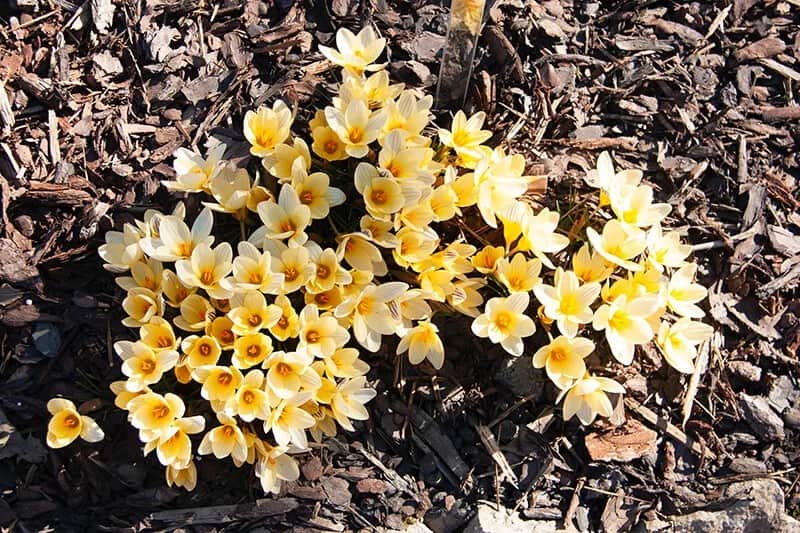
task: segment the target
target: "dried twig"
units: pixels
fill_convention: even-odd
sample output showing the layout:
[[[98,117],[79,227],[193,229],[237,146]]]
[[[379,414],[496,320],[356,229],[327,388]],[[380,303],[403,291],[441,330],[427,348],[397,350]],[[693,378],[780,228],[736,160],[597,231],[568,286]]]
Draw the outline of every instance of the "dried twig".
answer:
[[[518,488],[518,478],[511,468],[505,456],[500,449],[498,444],[491,430],[486,426],[478,424],[475,427],[482,443],[489,453],[492,458],[499,467],[502,473],[504,478],[516,488]]]

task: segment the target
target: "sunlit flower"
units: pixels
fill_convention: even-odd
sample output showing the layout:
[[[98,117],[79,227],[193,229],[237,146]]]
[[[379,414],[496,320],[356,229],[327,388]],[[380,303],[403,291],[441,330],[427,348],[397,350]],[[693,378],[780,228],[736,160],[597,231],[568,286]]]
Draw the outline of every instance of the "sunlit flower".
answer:
[[[335,310],[335,316],[339,318],[352,316],[353,326],[353,333],[358,343],[371,352],[376,352],[380,346],[382,335],[389,335],[395,333],[398,324],[393,318],[387,303],[398,297],[408,289],[408,284],[401,282],[390,282],[379,285],[370,285],[363,289],[360,294],[346,298]]]
[[[669,281],[667,292],[667,302],[670,309],[677,314],[684,317],[693,318],[702,318],[706,313],[696,304],[702,300],[707,296],[707,289],[701,285],[693,282],[697,269],[697,265],[693,263],[684,266],[673,273]]]
[[[321,405],[313,400],[305,403],[302,407],[305,410],[315,419],[315,425],[308,429],[315,442],[321,443],[324,436],[329,437],[333,437],[337,435],[336,421],[330,408],[326,405]]]
[[[505,258],[499,259],[495,265],[495,275],[500,282],[511,292],[529,292],[543,281],[539,276],[542,266],[541,260],[535,259],[529,260],[521,253],[516,253],[510,261]]]
[[[450,271],[442,269],[431,268],[419,274],[418,279],[419,286],[427,295],[429,299],[442,302],[446,300],[448,296],[455,291],[455,287],[454,280],[456,275]]]
[[[271,155],[276,146],[282,143],[288,138],[293,118],[292,112],[282,100],[276,100],[271,108],[262,105],[255,111],[247,111],[244,120],[244,136],[251,145],[250,152],[253,156],[264,157]]]
[[[397,353],[400,354],[408,351],[408,355],[410,363],[416,365],[427,359],[436,370],[440,369],[444,361],[444,347],[438,333],[438,327],[429,320],[419,322],[416,326],[405,333],[398,344]]]
[[[185,412],[185,407],[181,398],[175,394],[169,393],[162,395],[151,392],[132,398],[128,404],[131,425],[140,430],[140,436],[145,437],[141,440],[151,441],[172,425],[175,420],[183,416]]]
[[[327,59],[355,75],[360,75],[365,71],[374,71],[382,69],[384,65],[377,65],[373,64],[381,54],[387,41],[379,36],[371,26],[366,26],[356,35],[345,28],[340,28],[336,35],[336,43],[338,50],[320,44],[319,50]]]
[[[275,394],[278,398],[287,399],[294,397],[302,389],[314,391],[321,386],[320,377],[310,366],[314,358],[310,354],[293,352],[274,351],[262,366],[267,370],[267,384],[271,392]]]
[[[196,152],[180,147],[174,153],[173,167],[176,175],[175,181],[166,180],[161,182],[169,191],[196,192],[208,191],[210,182],[220,170],[224,163],[222,159],[227,147],[223,142],[208,150],[206,159]]]
[[[374,166],[368,163],[359,163],[355,172],[355,185],[358,192],[363,196],[367,212],[375,218],[386,220],[394,213],[400,210],[408,201],[403,188],[396,179],[382,176]]]
[[[591,244],[598,253],[608,261],[631,271],[638,271],[644,269],[641,265],[631,260],[642,254],[647,245],[645,232],[639,228],[625,224],[613,218],[605,224],[602,231],[602,235],[597,233],[593,228],[587,228],[587,235]]]
[[[339,348],[343,347],[350,340],[350,335],[346,329],[340,326],[335,317],[331,315],[320,316],[316,304],[309,304],[304,307],[300,314],[300,328],[299,341],[296,349],[299,352],[322,358],[329,357]]]
[[[481,278],[458,279],[453,283],[454,291],[447,296],[447,302],[457,310],[463,314],[470,317],[476,317],[481,314],[477,307],[483,304],[483,297],[478,290],[486,285],[486,280]]]
[[[602,152],[598,158],[596,170],[590,171],[584,179],[589,186],[601,189],[601,205],[606,205],[609,201],[609,194],[613,189],[623,186],[635,186],[640,183],[643,175],[642,171],[633,169],[625,170],[618,172],[615,171],[612,160],[608,152]]]
[[[140,261],[131,266],[131,277],[118,277],[114,280],[118,286],[127,291],[137,288],[143,288],[158,294],[161,290],[163,272],[163,265],[159,261],[152,259],[145,261]]]
[[[647,319],[651,315],[658,309],[658,298],[651,296],[645,296],[629,300],[625,294],[614,300],[611,304],[602,304],[595,313],[592,325],[595,330],[604,330],[611,351],[616,360],[625,365],[630,365],[633,359],[635,346],[643,344],[653,338],[654,332]]]
[[[244,434],[234,418],[224,413],[217,413],[217,418],[221,425],[217,426],[206,433],[198,447],[198,454],[205,455],[212,453],[218,460],[230,456],[241,465],[246,461],[248,453],[248,449]]]
[[[178,468],[184,468],[190,464],[192,457],[192,447],[189,435],[200,433],[205,427],[205,420],[202,416],[178,418],[168,427],[159,433],[157,439],[149,440],[145,445],[144,450],[145,456],[155,449],[160,463],[165,466],[172,465]]]
[[[314,244],[308,246],[310,258],[314,265],[315,269],[314,275],[306,284],[307,291],[311,293],[319,293],[331,290],[337,285],[346,285],[352,281],[352,276],[348,271],[341,267],[336,251],[330,248],[321,249],[318,245]]]
[[[114,344],[115,351],[123,361],[121,369],[123,374],[128,377],[126,387],[130,392],[140,391],[149,385],[157,383],[161,380],[163,373],[173,368],[177,362],[179,355],[177,351],[171,350],[164,350],[156,352],[142,342],[120,341]]]
[[[435,181],[434,175],[428,167],[433,167],[431,154],[432,150],[427,147],[421,147],[408,144],[408,133],[403,130],[394,130],[383,137],[381,141],[381,149],[378,155],[378,165],[382,170],[382,174],[388,177],[392,177],[411,187],[432,186]]]
[[[281,310],[278,306],[272,304],[268,305],[263,294],[253,290],[242,293],[236,293],[231,300],[231,311],[227,314],[233,323],[233,332],[238,335],[249,335],[258,333],[262,329],[268,328],[280,320]]]
[[[642,228],[646,228],[661,221],[671,210],[671,205],[663,203],[653,204],[653,188],[647,185],[625,185],[612,188],[609,194],[610,206],[620,221]]]
[[[280,341],[285,341],[290,338],[298,337],[300,328],[299,323],[299,316],[286,295],[280,295],[275,300],[273,304],[281,308],[281,316],[272,326],[268,328],[270,334]]]
[[[647,264],[661,272],[665,267],[674,268],[679,268],[685,265],[686,259],[692,251],[692,247],[681,243],[680,234],[676,231],[669,232],[665,234],[662,231],[661,225],[657,223],[647,232]]]
[[[226,316],[218,316],[211,321],[206,327],[205,330],[206,334],[213,336],[218,342],[223,350],[228,350],[233,348],[235,341],[237,337],[233,330],[234,324],[232,320]]]
[[[122,308],[129,315],[122,320],[123,325],[130,327],[138,327],[150,321],[154,317],[163,315],[163,300],[161,296],[146,288],[139,287],[129,289],[122,303]]]
[[[214,241],[211,231],[213,226],[213,215],[210,209],[204,208],[195,220],[190,231],[184,221],[174,216],[164,216],[159,219],[159,237],[147,237],[142,239],[140,245],[142,250],[149,256],[154,259],[165,262],[171,262],[183,259],[189,259],[197,246],[202,245],[209,248]]]
[[[295,190],[301,203],[309,207],[311,219],[322,219],[328,216],[330,208],[342,205],[346,199],[344,192],[340,189],[330,186],[330,179],[328,175],[321,172],[307,173],[298,159],[293,167],[292,180],[291,185]]]
[[[80,436],[84,440],[88,442],[98,442],[104,438],[104,432],[92,418],[80,414],[73,402],[62,398],[53,398],[47,402],[47,410],[52,416],[48,424],[48,429],[46,438],[47,444],[50,448],[61,448],[68,445]]]
[[[426,299],[429,295],[419,289],[410,289],[389,302],[389,308],[393,319],[401,325],[398,331],[410,329],[413,321],[418,321],[430,318],[432,315],[432,310]]]
[[[592,282],[581,285],[577,276],[571,271],[563,271],[559,266],[554,275],[554,286],[542,284],[533,288],[534,295],[543,305],[546,316],[556,322],[561,333],[569,337],[575,337],[580,325],[590,323],[593,317],[591,306],[600,294],[601,286],[597,283]]]
[[[225,404],[233,397],[243,381],[243,375],[236,367],[218,366],[208,366],[196,368],[193,372],[192,375],[195,380],[202,384],[201,395],[204,399],[214,402]]]
[[[298,290],[311,280],[315,273],[315,266],[311,261],[309,248],[302,246],[296,246],[288,247],[279,241],[272,241],[268,240],[264,243],[266,251],[272,256],[272,271],[283,275],[283,283],[279,291],[283,294],[288,294]]]
[[[124,410],[128,410],[128,405],[131,400],[136,397],[153,391],[146,387],[142,390],[133,392],[127,390],[126,384],[126,380],[119,380],[111,383],[109,387],[115,396],[114,404],[117,407]]]
[[[348,378],[357,377],[366,374],[369,370],[369,365],[360,359],[358,350],[355,348],[339,348],[330,356],[323,359],[325,371],[328,375],[337,378]]]
[[[556,253],[567,247],[570,242],[569,238],[556,232],[560,217],[558,213],[545,207],[534,215],[530,206],[522,202],[513,202],[510,208],[497,215],[503,223],[504,235],[509,248],[519,235],[517,243],[513,250],[522,251],[529,251],[546,266],[551,269],[555,267],[546,255]]]
[[[312,129],[312,149],[315,154],[328,161],[337,161],[349,158],[349,156],[345,149],[346,145],[341,140],[336,132],[327,126],[316,127]]]
[[[364,405],[375,397],[377,393],[374,389],[366,387],[366,379],[363,375],[352,379],[342,381],[337,387],[336,393],[333,396],[330,403],[330,407],[334,417],[339,424],[347,431],[354,431],[355,429],[352,424],[351,420],[368,420],[369,414]]]
[[[271,431],[278,445],[282,446],[293,445],[301,449],[306,449],[308,445],[306,430],[316,424],[314,418],[300,406],[311,398],[312,392],[303,392],[294,395],[288,399],[283,399],[274,407],[269,419],[264,426],[265,431]],[[311,374],[318,375],[312,369]]]
[[[292,145],[286,144],[278,144],[274,149],[270,156],[262,159],[262,166],[274,176],[282,183],[286,183],[291,182],[293,173],[293,164],[299,164],[306,171],[310,168],[311,162],[311,158],[308,146],[304,140],[299,137],[294,137]],[[299,163],[296,161],[300,159]]]
[[[142,325],[139,331],[141,342],[156,352],[167,351],[173,351],[178,349],[178,343],[180,339],[176,338],[170,322],[160,317],[154,317],[149,323]]]
[[[657,334],[656,342],[663,354],[665,359],[672,367],[681,372],[691,374],[695,372],[694,361],[697,356],[697,346],[713,335],[713,328],[707,324],[693,321],[686,317],[682,317],[672,325],[666,322],[662,322]]]
[[[572,262],[573,270],[579,279],[585,283],[606,281],[613,273],[616,266],[608,261],[596,251],[590,252],[589,245],[585,243],[572,257]]]
[[[364,233],[358,232],[349,233],[337,236],[338,246],[337,251],[337,255],[343,256],[344,260],[351,266],[359,270],[372,272],[375,276],[382,276],[388,274],[388,268],[379,249],[369,240],[370,236]]]
[[[203,202],[203,205],[215,211],[231,214],[236,220],[244,220],[247,215],[247,203],[250,197],[251,189],[250,177],[246,169],[236,167],[231,163],[222,168],[210,182],[210,193],[216,202]]]
[[[200,336],[192,335],[182,340],[181,349],[186,356],[186,362],[189,368],[192,369],[204,366],[212,366],[217,364],[221,355],[222,350],[218,342],[214,337],[206,335]]]
[[[309,239],[305,231],[311,221],[311,213],[310,208],[302,203],[295,189],[290,184],[284,184],[281,189],[277,203],[273,201],[262,202],[258,206],[259,217],[264,225],[256,230],[250,237],[248,241],[258,246],[262,244],[265,238],[283,240],[288,239],[291,243],[302,245]]]
[[[369,152],[369,144],[377,140],[385,121],[385,114],[381,112],[370,113],[368,105],[364,100],[354,98],[343,111],[330,106],[325,108],[325,116],[330,127],[344,144],[346,153],[351,157],[362,158]]]
[[[200,331],[204,330],[214,317],[215,310],[211,303],[205,298],[197,294],[190,294],[180,303],[180,315],[173,318],[173,323],[179,328],[186,331]]]
[[[181,465],[177,466],[173,465],[167,465],[165,471],[167,485],[170,487],[175,486],[181,487],[191,492],[196,487],[197,479],[197,471],[195,463],[193,461],[189,461],[188,465]]]
[[[504,247],[488,245],[472,256],[471,261],[472,264],[479,273],[486,274],[492,273],[496,267],[497,262],[506,255]]]
[[[398,246],[392,250],[393,257],[399,266],[406,268],[413,265],[421,263],[430,257],[436,250],[440,242],[438,234],[431,228],[427,228],[423,231],[419,231],[409,227],[404,227],[397,232]]]
[[[196,287],[190,287],[182,283],[175,272],[171,270],[165,269],[162,274],[161,287],[167,305],[174,307],[179,307],[184,300],[190,295],[194,293],[197,289]]]
[[[444,145],[453,148],[458,152],[464,152],[473,153],[477,151],[477,147],[493,136],[491,131],[481,129],[487,115],[483,112],[479,112],[467,118],[463,111],[458,110],[453,117],[452,123],[450,129],[439,129],[438,134],[441,141]]]
[[[238,368],[245,369],[262,363],[273,351],[273,347],[271,338],[261,333],[243,335],[234,342],[234,352],[231,360],[232,364]]]
[[[272,256],[268,253],[261,253],[256,246],[246,241],[240,241],[238,245],[238,256],[233,259],[232,267],[233,277],[224,279],[220,283],[222,287],[231,292],[246,290],[256,290],[266,294],[277,294],[283,283],[283,274],[272,271]]]
[[[270,399],[268,394],[265,389],[265,378],[263,372],[259,369],[253,369],[246,374],[235,395],[227,400],[225,407],[225,412],[232,416],[236,415],[245,422],[251,422],[256,419],[263,420],[267,420],[270,415]]]
[[[191,254],[191,258],[177,261],[175,265],[177,274],[181,281],[188,286],[203,288],[212,298],[223,299],[229,297],[229,292],[219,284],[232,270],[232,251],[230,245],[226,242],[218,245],[212,250],[209,245],[203,243],[196,246]]]
[[[406,143],[421,146],[426,146],[430,143],[429,139],[420,135],[430,120],[430,110],[433,103],[433,97],[428,95],[418,98],[414,90],[404,90],[396,100],[387,101],[382,109],[386,116],[386,120],[383,126],[383,132],[387,135],[393,131],[400,130],[405,134]]]
[[[557,401],[564,397],[563,412],[563,420],[568,420],[576,415],[584,425],[590,425],[598,415],[609,418],[613,412],[613,406],[606,393],[624,394],[625,390],[623,386],[611,379],[597,376],[592,376],[587,373],[583,378],[578,381],[570,388],[562,392]]]
[[[522,338],[530,336],[535,332],[535,324],[532,319],[524,314],[529,304],[529,297],[527,293],[515,293],[506,298],[498,297],[490,299],[486,304],[484,313],[475,318],[472,324],[472,330],[475,335],[484,338],[488,337],[495,344],[499,343],[509,353],[516,356],[522,355],[524,348]]]
[[[559,336],[535,352],[532,365],[536,368],[545,368],[548,377],[561,389],[569,388],[575,380],[581,379],[586,372],[585,358],[594,350],[595,346],[591,340],[580,337],[573,337]]]
[[[266,493],[279,494],[282,481],[296,481],[299,477],[300,472],[296,461],[286,453],[289,447],[283,446],[272,446],[261,440],[256,441],[258,460],[255,465],[255,475],[259,479],[262,489]]]
[[[105,262],[103,266],[107,271],[118,273],[127,271],[129,269],[143,258],[143,251],[140,245],[141,235],[134,225],[129,224],[125,224],[122,232],[112,231],[106,232],[105,238],[106,242],[99,247],[98,253]]]

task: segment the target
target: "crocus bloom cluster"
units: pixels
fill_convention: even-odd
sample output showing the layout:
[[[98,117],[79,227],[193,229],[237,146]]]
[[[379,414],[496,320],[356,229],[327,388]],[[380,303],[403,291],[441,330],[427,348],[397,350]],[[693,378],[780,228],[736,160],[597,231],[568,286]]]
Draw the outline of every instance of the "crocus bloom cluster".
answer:
[[[125,325],[138,330],[137,339],[115,343],[125,378],[112,384],[117,406],[127,411],[147,453],[154,452],[166,469],[167,483],[193,489],[198,477],[193,458],[199,454],[253,466],[265,492],[278,492],[282,482],[298,478],[298,466],[291,454],[309,449],[309,436],[318,441],[369,417],[364,405],[376,395],[365,379],[369,367],[360,354],[379,351],[387,338],[397,337],[396,353],[439,370],[445,362],[445,347],[433,316],[440,310],[471,317],[473,333],[520,357],[537,331],[557,329],[559,335],[532,357],[565,396],[564,416],[578,415],[584,423],[611,412],[606,394],[623,392],[613,380],[590,375],[585,360],[597,344],[588,337],[593,329],[603,333],[616,360],[629,365],[636,346],[656,338],[670,364],[686,372],[707,332],[698,321],[705,290],[694,281],[695,269],[685,261],[689,251],[674,232],[663,232],[660,223],[670,208],[653,202],[653,191],[634,170],[616,174],[606,153],[590,183],[601,188],[611,219],[599,230],[588,229],[588,243],[572,256],[572,268],[555,267],[571,240],[558,231],[560,214],[534,205],[528,191],[541,185],[541,177],[527,175],[524,156],[484,145],[493,134],[484,128],[485,114],[456,112],[451,127],[428,137],[432,97],[393,83],[379,60],[386,42],[369,26],[357,34],[343,29],[336,36],[337,48],[320,47],[324,56],[342,69],[337,95],[306,125],[296,124],[291,106],[280,100],[247,112],[243,124],[245,143],[260,170],[252,177],[242,161],[227,160],[228,146],[216,143],[203,154],[181,148],[174,154],[175,179],[164,183],[170,190],[201,196],[202,211],[191,221],[182,203],[169,214],[151,211],[118,232],[109,232],[100,254],[124,291]],[[502,243],[473,243],[458,228],[467,209],[502,236]],[[186,404],[177,391],[193,390],[206,402]],[[240,227],[241,238],[231,239],[230,224],[214,227],[224,219]]]

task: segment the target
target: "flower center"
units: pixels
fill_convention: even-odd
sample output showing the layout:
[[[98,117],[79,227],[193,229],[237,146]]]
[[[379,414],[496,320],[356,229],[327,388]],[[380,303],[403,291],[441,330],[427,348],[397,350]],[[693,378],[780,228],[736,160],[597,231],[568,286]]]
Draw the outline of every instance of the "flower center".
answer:
[[[78,427],[79,423],[80,425],[80,420],[76,415],[72,414],[69,414],[64,418],[63,423],[66,427],[73,428]]]
[[[285,376],[289,375],[292,371],[291,367],[287,364],[282,362],[276,365],[276,372],[280,375],[285,377]]]
[[[144,374],[149,374],[153,372],[157,364],[152,360],[143,360],[140,364],[140,371]]]
[[[179,256],[185,257],[189,257],[193,250],[192,241],[180,243],[177,247],[177,251]]]
[[[160,419],[167,417],[170,411],[169,406],[165,405],[160,405],[155,407],[152,411],[153,418]]]
[[[563,350],[559,348],[556,348],[551,350],[550,354],[550,358],[551,358],[555,361],[559,362],[564,360],[567,358],[566,354]]]
[[[221,385],[225,386],[229,385],[232,381],[233,377],[232,374],[228,373],[222,373],[217,377],[217,382]]]
[[[198,348],[198,350],[202,356],[209,356],[212,350],[210,345],[205,343],[201,343]]]
[[[157,341],[157,345],[162,348],[166,348],[172,345],[171,339],[164,335],[158,337]]]
[[[284,274],[285,280],[291,282],[296,280],[298,276],[298,273],[296,269],[292,267],[289,267],[284,270]]]
[[[364,137],[364,133],[362,129],[355,127],[357,128],[351,128],[349,132],[348,137],[351,143],[356,144],[360,144]]]
[[[316,331],[314,330],[310,330],[306,335],[306,341],[309,343],[313,344],[319,342],[320,338],[320,334]]]
[[[261,274],[257,272],[253,272],[249,275],[248,279],[250,283],[256,284],[260,284],[263,280],[263,278]]]
[[[325,152],[329,154],[332,154],[336,152],[338,148],[338,143],[334,140],[332,139],[325,142],[323,147]]]
[[[229,425],[227,425],[223,428],[222,432],[225,437],[230,438],[233,436],[234,432],[235,431],[233,427]]]
[[[371,197],[372,202],[378,205],[381,205],[385,203],[387,198],[386,192],[380,189],[372,190]]]
[[[321,279],[327,279],[330,274],[330,268],[324,265],[318,265],[316,272],[316,276]]]
[[[401,172],[401,168],[398,164],[394,163],[392,164],[391,164],[387,170],[394,176],[398,176]]]
[[[507,330],[511,322],[511,318],[509,314],[505,312],[501,312],[496,316],[495,320],[495,324],[497,328],[503,331]]]
[[[246,390],[242,395],[242,399],[244,403],[249,404],[253,403],[255,400],[255,396],[254,392],[250,390]]]
[[[281,232],[294,232],[296,228],[294,223],[290,220],[286,219],[288,220],[284,220],[280,225],[280,228]]]
[[[330,303],[330,297],[325,293],[320,293],[316,295],[315,296],[315,301],[320,304],[324,306]]]
[[[279,320],[278,320],[277,324],[281,329],[285,329],[289,326],[289,322],[288,318],[284,315],[283,314]]]
[[[213,271],[203,271],[200,277],[200,281],[205,285],[209,285],[213,282],[214,278],[214,274]]]
[[[371,308],[371,304],[368,300],[363,300],[357,305],[357,309],[360,314],[368,314]]]
[[[246,352],[248,356],[254,358],[260,355],[261,351],[261,348],[257,345],[251,345],[247,348]]]
[[[302,204],[308,205],[312,203],[313,203],[314,197],[314,196],[313,192],[309,191],[305,191],[300,194],[299,198]]]
[[[220,331],[220,338],[224,343],[228,344],[234,341],[234,335],[232,331],[233,330],[227,329]]]
[[[255,327],[259,326],[262,322],[262,318],[259,314],[254,314],[249,317],[247,321],[250,326]]]

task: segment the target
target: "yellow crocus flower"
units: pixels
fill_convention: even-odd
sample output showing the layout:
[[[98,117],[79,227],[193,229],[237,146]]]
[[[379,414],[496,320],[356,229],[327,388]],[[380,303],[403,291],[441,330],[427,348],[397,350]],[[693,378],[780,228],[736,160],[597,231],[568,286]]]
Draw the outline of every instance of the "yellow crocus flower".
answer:
[[[48,429],[46,438],[47,444],[50,448],[61,448],[68,445],[80,436],[84,440],[88,442],[98,442],[104,438],[104,432],[92,418],[80,414],[72,401],[61,398],[53,398],[47,402],[47,410],[52,416],[48,424]]]
[[[329,126],[337,135],[345,147],[345,152],[350,156],[356,158],[363,158],[369,153],[369,145],[377,140],[386,119],[385,115],[382,111],[371,113],[366,101],[362,99],[354,99],[347,103],[347,107],[342,110],[330,106],[325,108],[325,116]]]
[[[248,448],[244,433],[237,423],[236,419],[224,413],[217,413],[217,418],[221,425],[217,426],[206,433],[198,447],[198,453],[201,455],[207,455],[212,453],[218,459],[223,459],[226,457],[231,456],[234,461],[242,464],[246,462],[248,454]]]
[[[632,362],[636,345],[644,344],[653,338],[654,332],[647,318],[658,310],[658,299],[654,296],[646,296],[630,299],[624,294],[618,297],[610,304],[603,304],[595,312],[592,324],[594,329],[598,331],[604,330],[612,354],[621,364],[628,365]]]
[[[218,299],[226,299],[230,293],[219,284],[232,270],[232,250],[230,245],[226,242],[218,245],[212,250],[209,245],[202,243],[195,247],[191,254],[191,258],[177,261],[175,265],[177,275],[183,283],[191,287],[197,287],[205,290],[210,297]]]
[[[592,375],[587,374],[567,390],[563,391],[557,400],[557,402],[564,398],[563,413],[564,420],[568,420],[576,414],[583,425],[589,425],[594,421],[597,415],[608,417],[613,413],[613,407],[606,393],[624,394],[625,390],[623,386],[611,379]]]
[[[603,227],[602,234],[598,234],[593,228],[587,228],[587,236],[594,249],[604,258],[610,262],[631,271],[643,270],[643,266],[631,260],[642,254],[647,245],[645,232],[637,227],[625,224],[615,219],[611,219]]]
[[[592,282],[581,285],[577,276],[571,271],[565,271],[559,267],[556,271],[554,277],[554,285],[540,284],[533,288],[534,294],[544,307],[544,314],[551,320],[556,321],[559,331],[570,338],[575,336],[580,325],[590,323],[593,318],[591,306],[600,294],[601,286],[597,283]]]
[[[241,369],[246,369],[261,363],[272,353],[273,347],[271,338],[261,333],[255,333],[242,336],[237,339],[234,344],[234,351],[231,361],[234,366]]]
[[[244,136],[250,144],[250,153],[257,157],[266,157],[272,154],[276,146],[284,142],[290,134],[290,130],[293,119],[291,111],[282,100],[276,100],[271,108],[262,105],[255,111],[248,111],[244,118]]]
[[[365,71],[374,71],[381,70],[384,65],[373,64],[381,54],[386,44],[386,39],[379,37],[375,30],[370,26],[364,26],[357,35],[345,28],[340,28],[336,35],[336,43],[338,50],[320,44],[319,50],[328,60],[343,68],[354,75],[359,76]]]
[[[436,370],[440,369],[444,361],[444,347],[438,333],[438,327],[429,320],[425,320],[417,323],[417,325],[404,333],[397,347],[397,354],[401,354],[407,351],[410,364],[416,365],[427,359]]]
[[[542,265],[541,261],[537,259],[528,260],[523,253],[516,253],[511,259],[511,261],[504,257],[498,260],[495,265],[495,277],[511,292],[528,292],[534,289],[538,285],[543,282],[540,276]]]
[[[331,314],[320,316],[318,307],[314,304],[307,304],[300,313],[300,329],[299,340],[296,350],[298,352],[321,358],[329,357],[339,348],[343,347],[350,339],[350,335]]]
[[[681,372],[688,374],[694,373],[695,369],[694,362],[697,356],[697,346],[713,335],[713,328],[707,324],[693,321],[686,317],[682,317],[672,325],[666,322],[661,322],[656,338],[656,342],[669,365]]]
[[[559,336],[535,352],[532,365],[536,368],[545,368],[547,375],[555,385],[561,389],[567,389],[577,380],[581,379],[586,372],[585,358],[594,351],[595,345],[591,340],[580,337]]]
[[[231,300],[231,310],[227,315],[233,323],[232,331],[238,335],[249,335],[258,333],[260,330],[268,328],[274,324],[281,318],[281,308],[272,304],[268,305],[263,294],[258,291],[251,290],[241,293],[235,293]]]
[[[670,309],[680,316],[691,318],[701,318],[705,316],[705,312],[696,304],[706,298],[707,294],[707,289],[701,285],[693,282],[697,269],[697,265],[692,262],[675,271],[670,278],[667,290],[667,303]]]
[[[143,342],[119,341],[114,344],[114,349],[123,362],[121,368],[123,374],[128,377],[125,387],[132,392],[141,391],[148,386],[159,382],[165,372],[173,368],[177,363],[179,356],[178,352],[174,350],[163,350],[156,352]]]
[[[529,304],[529,295],[525,293],[514,293],[507,298],[497,297],[490,299],[487,303],[483,314],[476,317],[471,328],[474,334],[483,338],[489,338],[492,343],[499,344],[510,354],[516,356],[522,355],[524,348],[523,338],[531,336],[535,331],[535,324],[532,319],[524,314]]]

